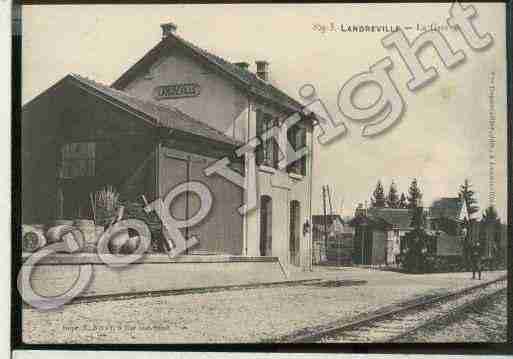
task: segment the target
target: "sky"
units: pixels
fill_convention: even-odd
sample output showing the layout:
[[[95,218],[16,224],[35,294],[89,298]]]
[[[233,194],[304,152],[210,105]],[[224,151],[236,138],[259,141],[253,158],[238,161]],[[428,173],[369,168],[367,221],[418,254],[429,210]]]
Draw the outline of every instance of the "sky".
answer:
[[[377,181],[381,180],[387,190],[393,179],[401,192],[406,192],[413,178],[417,178],[422,192],[424,206],[429,206],[436,198],[457,196],[459,186],[467,178],[472,182],[481,210],[488,206],[489,182],[489,92],[491,74],[495,72],[494,95],[496,116],[495,177],[496,206],[501,218],[505,219],[507,206],[505,17],[504,4],[474,3],[478,14],[473,23],[480,33],[490,32],[494,39],[493,45],[487,50],[476,52],[469,48],[460,34],[446,26],[450,5],[446,4],[314,4],[192,5],[81,5],[23,6],[22,90],[24,104],[68,74],[77,73],[107,84],[111,83],[161,40],[160,24],[171,21],[178,25],[178,35],[232,62],[243,61],[250,63],[254,72],[256,59],[270,62],[271,81],[294,98],[299,99],[298,91],[304,83],[314,85],[318,96],[326,105],[331,115],[345,123],[349,131],[345,136],[328,145],[322,145],[315,141],[314,162],[313,214],[322,212],[322,185],[330,185],[334,210],[345,215],[352,215],[357,204],[368,202]],[[391,76],[406,105],[406,111],[397,125],[391,131],[372,139],[360,136],[362,124],[345,119],[338,110],[337,97],[341,87],[351,77],[368,69],[376,62],[387,56],[394,62]],[[406,33],[410,41],[421,33],[419,28],[432,25],[445,25],[441,30],[453,48],[464,50],[466,61],[454,69],[445,68],[433,49],[427,48],[419,55],[424,64],[437,66],[439,76],[434,82],[415,92],[408,90],[406,84],[410,76],[398,53],[381,45],[381,39],[386,33],[373,32],[321,32],[322,27],[330,27],[332,23],[336,26],[361,25],[412,26]],[[357,101],[372,103],[380,95],[376,88],[370,87],[357,96]]]

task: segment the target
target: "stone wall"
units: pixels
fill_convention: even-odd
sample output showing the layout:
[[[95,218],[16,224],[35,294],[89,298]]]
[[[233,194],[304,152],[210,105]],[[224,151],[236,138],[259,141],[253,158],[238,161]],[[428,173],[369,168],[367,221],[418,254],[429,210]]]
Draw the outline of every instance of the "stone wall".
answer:
[[[287,279],[280,264],[276,257],[249,257],[231,256],[199,255],[170,258],[166,255],[158,254],[148,254],[142,259],[124,268],[112,268],[102,263],[96,254],[88,253],[78,254],[56,254],[47,257],[35,267],[32,277],[32,284],[35,291],[41,295],[50,296],[55,296],[70,288],[78,276],[80,265],[93,265],[93,276],[89,287],[82,293],[82,297],[126,294],[183,289],[279,282]]]

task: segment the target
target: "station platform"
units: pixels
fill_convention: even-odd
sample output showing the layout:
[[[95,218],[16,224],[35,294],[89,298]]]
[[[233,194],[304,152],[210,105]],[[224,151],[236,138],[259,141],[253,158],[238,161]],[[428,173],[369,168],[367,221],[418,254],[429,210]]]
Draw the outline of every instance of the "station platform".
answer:
[[[324,267],[314,267],[312,272],[292,271],[288,280],[312,280],[296,285],[268,286],[221,291],[152,297],[143,297],[120,300],[73,304],[50,312],[42,312],[34,309],[24,308],[23,313],[24,343],[35,343],[54,342],[61,343],[160,343],[164,344],[189,343],[251,343],[264,342],[306,328],[321,325],[335,321],[346,320],[396,304],[427,298],[455,291],[504,276],[506,271],[483,272],[483,281],[473,280],[470,273],[408,274],[364,268],[346,267]]]

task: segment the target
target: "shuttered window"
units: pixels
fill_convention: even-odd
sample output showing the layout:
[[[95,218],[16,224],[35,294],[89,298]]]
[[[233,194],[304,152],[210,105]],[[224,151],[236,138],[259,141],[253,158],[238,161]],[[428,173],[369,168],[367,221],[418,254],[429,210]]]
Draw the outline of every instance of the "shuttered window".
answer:
[[[92,142],[79,142],[66,144],[61,148],[61,163],[59,173],[59,177],[65,179],[70,179],[80,177],[90,177],[95,176],[96,143]]]
[[[306,128],[303,127],[296,124],[290,128],[287,132],[287,136],[289,141],[293,148],[297,151],[306,146]],[[296,161],[290,164],[287,169],[288,172],[306,176],[306,156],[304,156]]]
[[[279,151],[277,142],[271,137],[270,137],[260,145],[257,149],[256,153],[256,157],[257,165],[264,165],[275,168],[278,168],[279,155]],[[260,110],[256,110],[256,118],[257,136],[261,136],[265,133],[273,128],[273,126],[278,126],[278,120],[271,115],[264,112]]]
[[[256,134],[259,138],[264,132],[264,127],[263,114],[261,110],[256,110]],[[256,153],[256,163],[257,165],[261,165],[263,163],[264,159],[264,147],[261,143],[257,148]]]

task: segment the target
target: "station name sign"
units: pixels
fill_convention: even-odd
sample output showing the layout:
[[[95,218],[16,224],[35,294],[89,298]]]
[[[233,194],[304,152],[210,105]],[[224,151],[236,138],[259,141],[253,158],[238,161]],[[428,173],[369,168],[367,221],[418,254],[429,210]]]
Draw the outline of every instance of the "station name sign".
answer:
[[[190,97],[197,97],[200,93],[200,85],[195,83],[183,83],[181,84],[175,84],[169,85],[159,86],[154,89],[154,99],[168,99]]]

